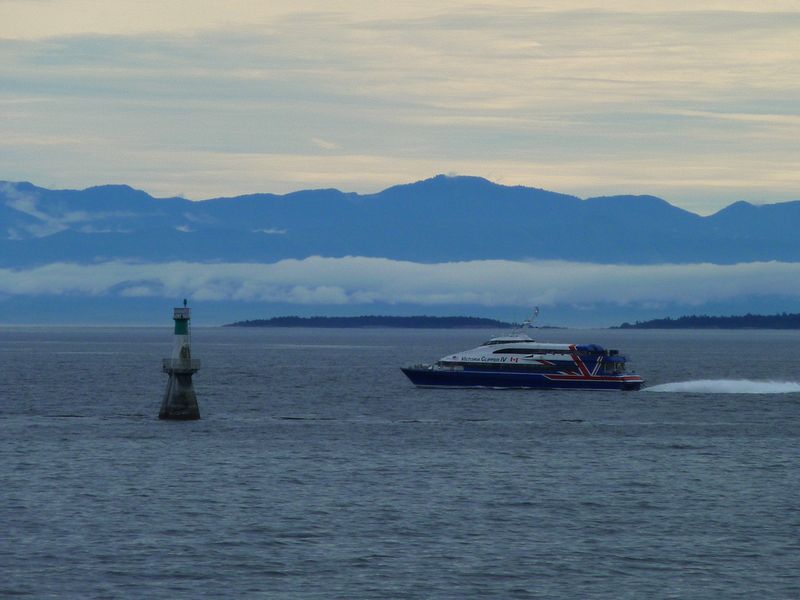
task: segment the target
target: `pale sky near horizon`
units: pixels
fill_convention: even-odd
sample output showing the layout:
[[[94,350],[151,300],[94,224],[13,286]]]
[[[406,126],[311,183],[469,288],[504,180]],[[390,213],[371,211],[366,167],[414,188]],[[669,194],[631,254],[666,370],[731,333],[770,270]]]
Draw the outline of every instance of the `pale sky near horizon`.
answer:
[[[540,187],[583,197],[619,193],[654,194],[691,211],[707,214],[741,198],[755,203],[800,200],[800,1],[618,1],[599,3],[582,0],[474,3],[454,0],[390,3],[383,2],[122,0],[0,0],[0,180],[27,180],[46,187],[84,187],[106,183],[127,183],[158,196],[182,195],[194,199],[255,192],[283,192],[322,186],[363,193],[444,173],[482,176],[502,184]]]

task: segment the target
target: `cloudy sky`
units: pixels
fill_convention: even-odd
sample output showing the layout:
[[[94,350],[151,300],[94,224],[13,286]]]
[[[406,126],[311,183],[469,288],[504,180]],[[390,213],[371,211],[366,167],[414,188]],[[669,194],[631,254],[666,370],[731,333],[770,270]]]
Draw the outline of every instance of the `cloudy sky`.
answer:
[[[495,260],[424,264],[370,257],[310,258],[283,260],[270,264],[248,263],[202,263],[176,262],[149,264],[114,261],[93,264],[55,263],[24,270],[0,269],[0,295],[78,295],[101,296],[113,293],[122,297],[178,297],[187,295],[199,301],[276,302],[301,305],[398,304],[433,306],[441,305],[516,306],[586,304],[650,305],[655,308],[671,305],[696,306],[743,297],[786,295],[800,296],[800,263],[767,262],[726,265],[701,264],[645,266],[572,263],[561,261],[513,261]]]
[[[319,186],[366,192],[443,173],[479,175],[501,183],[530,185],[583,196],[647,192],[704,215],[735,201],[770,202],[800,199],[800,3],[794,1],[568,0],[471,2],[454,0],[383,2],[152,0],[0,0],[0,180],[27,180],[46,187],[84,187],[104,183],[127,183],[159,196],[183,195],[193,199],[253,192],[282,192]]]

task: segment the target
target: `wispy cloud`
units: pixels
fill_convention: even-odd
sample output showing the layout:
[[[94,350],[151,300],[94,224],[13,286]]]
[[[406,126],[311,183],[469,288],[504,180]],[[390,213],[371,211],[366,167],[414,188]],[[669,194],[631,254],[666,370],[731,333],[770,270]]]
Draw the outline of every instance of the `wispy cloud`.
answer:
[[[170,32],[185,33],[199,30],[254,25],[270,26],[291,14],[304,13],[309,21],[327,20],[338,23],[373,21],[386,23],[423,22],[429,19],[447,17],[450,29],[461,29],[475,16],[515,24],[505,16],[512,13],[518,16],[552,13],[649,15],[662,16],[716,12],[720,14],[795,14],[799,8],[794,0],[772,0],[767,4],[758,0],[681,0],[642,2],[638,0],[615,0],[599,10],[596,0],[545,0],[533,4],[510,0],[495,0],[491,5],[471,3],[460,0],[410,0],[400,3],[365,3],[356,1],[338,2],[334,9],[326,0],[273,0],[267,3],[256,0],[239,0],[235,6],[223,5],[213,0],[115,0],[100,6],[92,0],[60,0],[56,2],[32,2],[28,0],[2,0],[0,9],[6,20],[0,22],[0,36],[10,39],[32,39],[91,33],[120,34],[135,34],[155,32]]]
[[[262,233],[268,235],[283,235],[287,233],[287,229],[271,228],[264,228],[260,229],[252,230],[257,233]]]
[[[68,229],[68,223],[74,223],[88,220],[88,214],[81,212],[73,212],[56,217],[41,210],[37,206],[38,198],[33,194],[19,191],[14,184],[7,183],[0,183],[0,191],[7,199],[5,203],[8,207],[18,212],[33,218],[33,222],[21,225],[19,228],[36,237],[44,237]],[[15,232],[9,237],[14,238],[19,236]]]
[[[88,223],[104,220],[109,217],[129,217],[135,214],[122,211],[101,211],[93,212],[69,210],[65,210],[59,205],[47,207],[47,210],[40,206],[40,200],[37,194],[19,190],[15,184],[7,182],[0,182],[0,192],[6,199],[6,206],[30,218],[27,223],[17,223],[17,229],[8,229],[9,239],[19,239],[25,236],[20,235],[20,230],[35,237],[45,237],[66,230],[72,225],[83,223],[88,224],[76,229],[86,232],[96,232],[113,230],[121,231],[117,229],[99,228]]]
[[[334,142],[330,141],[320,138],[314,137],[311,141],[313,145],[324,150],[334,150],[341,149],[341,145]]]
[[[0,269],[0,295],[115,295],[135,297],[191,297],[198,301],[221,301],[276,302],[305,305],[322,304],[345,305],[396,304],[439,305],[469,304],[489,307],[575,305],[612,305],[638,307],[671,304],[694,306],[751,297],[778,296],[800,298],[800,263],[763,262],[721,266],[708,264],[644,266],[600,265],[554,261],[521,262],[505,261],[481,261],[429,264],[360,257],[330,258],[312,257],[301,260],[285,260],[271,264],[170,262],[158,264],[141,264],[115,261],[96,264],[57,263],[24,270]]]

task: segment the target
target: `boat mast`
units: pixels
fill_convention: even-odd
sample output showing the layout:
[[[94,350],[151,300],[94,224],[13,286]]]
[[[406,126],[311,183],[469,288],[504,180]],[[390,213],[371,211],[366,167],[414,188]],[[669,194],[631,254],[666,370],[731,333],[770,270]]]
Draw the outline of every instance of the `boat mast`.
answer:
[[[530,317],[522,322],[522,324],[513,332],[522,334],[527,329],[533,328],[533,323],[539,314],[539,306],[535,306]]]

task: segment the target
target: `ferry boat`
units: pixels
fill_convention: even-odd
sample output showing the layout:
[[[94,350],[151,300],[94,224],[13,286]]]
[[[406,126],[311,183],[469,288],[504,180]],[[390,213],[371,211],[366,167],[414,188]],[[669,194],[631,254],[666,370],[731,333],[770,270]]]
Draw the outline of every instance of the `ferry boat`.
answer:
[[[422,387],[459,387],[612,390],[639,390],[644,382],[643,377],[625,371],[626,358],[616,350],[607,349],[595,344],[578,345],[574,344],[539,343],[523,332],[515,332],[509,335],[492,338],[475,348],[444,357],[435,363],[402,368],[403,373],[416,385]]]

